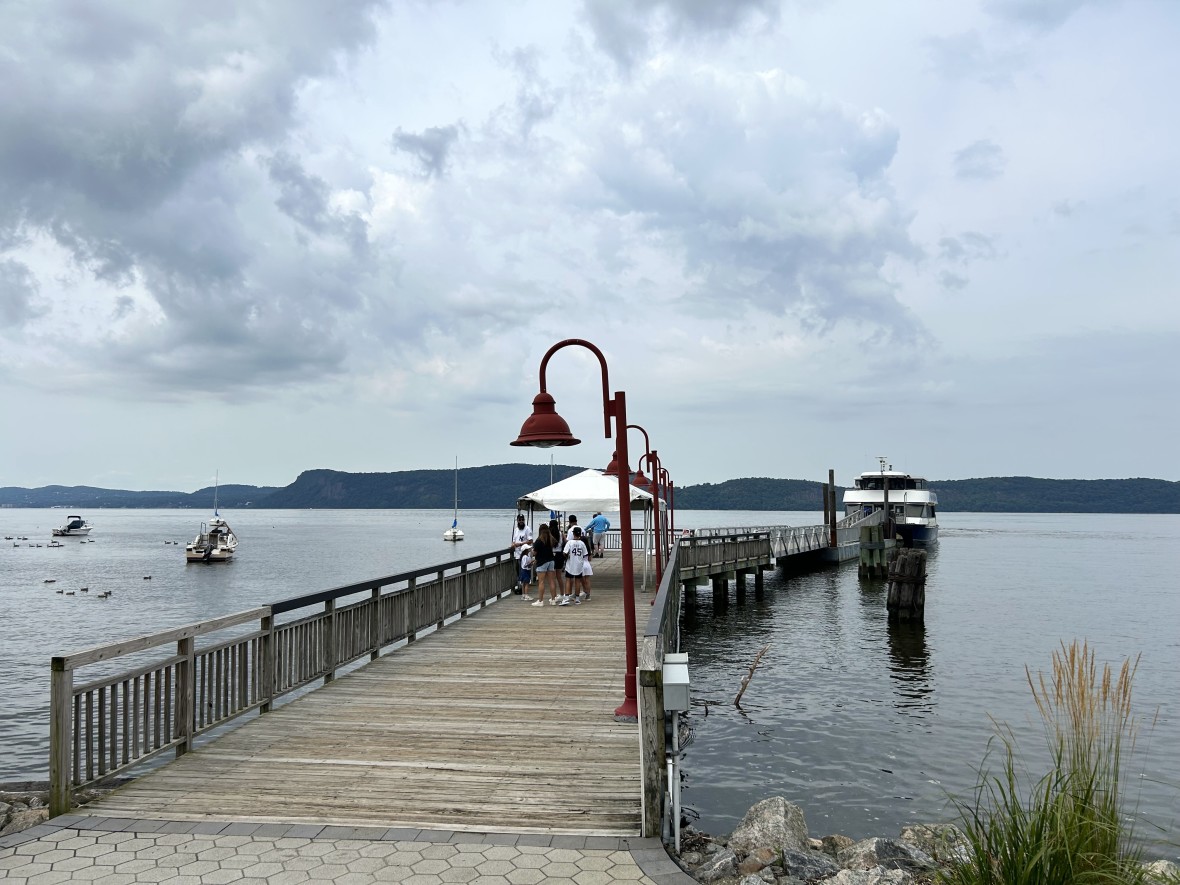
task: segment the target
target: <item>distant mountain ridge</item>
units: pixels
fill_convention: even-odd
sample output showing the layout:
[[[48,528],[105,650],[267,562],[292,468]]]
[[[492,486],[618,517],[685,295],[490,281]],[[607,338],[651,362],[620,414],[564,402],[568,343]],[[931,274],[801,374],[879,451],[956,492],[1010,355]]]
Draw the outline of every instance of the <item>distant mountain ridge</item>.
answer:
[[[1180,513],[1180,482],[1151,479],[1059,480],[1028,477],[996,477],[975,479],[931,481],[943,512]],[[217,488],[218,505],[225,509],[446,509],[452,507],[455,477],[454,470],[421,470],[375,473],[353,473],[324,469],[305,470],[287,487],[223,485]],[[743,478],[675,488],[675,504],[682,510],[822,511],[822,482],[768,478]],[[214,487],[207,487],[194,492],[110,490],[92,487],[55,485],[38,488],[0,487],[0,507],[9,508],[213,508]],[[465,509],[511,509],[519,496],[550,484],[550,465],[503,464],[459,469],[459,505]],[[554,482],[584,470],[577,466],[553,465]]]

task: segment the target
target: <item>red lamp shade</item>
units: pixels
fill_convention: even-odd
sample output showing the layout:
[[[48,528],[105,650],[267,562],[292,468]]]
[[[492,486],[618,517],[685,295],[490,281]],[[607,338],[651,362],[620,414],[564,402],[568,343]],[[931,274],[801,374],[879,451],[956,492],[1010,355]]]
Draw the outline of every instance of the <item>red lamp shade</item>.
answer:
[[[604,471],[604,475],[609,476],[618,476],[620,472],[617,451],[612,453],[612,458],[606,469]],[[624,469],[627,475],[629,476],[631,472],[628,464]]]
[[[631,483],[634,487],[644,490],[650,489],[651,484],[647,477],[641,471],[637,471]]]
[[[554,398],[546,392],[542,391],[533,399],[533,413],[523,424],[517,439],[509,443],[514,446],[531,446],[545,448],[559,446],[570,446],[579,444],[580,440],[572,436],[567,422],[556,413]]]

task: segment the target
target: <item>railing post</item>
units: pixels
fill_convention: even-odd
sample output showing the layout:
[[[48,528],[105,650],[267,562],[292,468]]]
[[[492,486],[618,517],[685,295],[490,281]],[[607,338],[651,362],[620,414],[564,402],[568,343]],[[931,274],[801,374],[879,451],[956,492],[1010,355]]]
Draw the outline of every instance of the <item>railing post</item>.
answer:
[[[665,760],[666,756],[663,699],[663,642],[660,636],[645,637],[640,651],[638,669],[638,701],[641,749],[642,807],[641,836],[646,837],[659,837],[661,828],[661,813],[666,779]]]
[[[324,685],[334,681],[337,658],[336,625],[335,613],[336,605],[334,599],[329,599],[324,604],[325,617],[323,631],[323,649],[325,668]]]
[[[56,657],[52,659],[50,727],[50,782],[49,813],[52,817],[68,812],[71,806],[72,767],[71,762],[74,738],[72,727],[73,689],[73,670],[65,668],[63,659]]]
[[[413,577],[409,579],[406,592],[408,596],[410,606],[413,610],[409,619],[411,623],[418,623],[417,611],[419,604],[418,595],[414,592],[417,584],[417,578]],[[407,644],[414,642],[417,638],[417,630],[408,630],[406,640]]]
[[[275,677],[276,673],[275,658],[276,653],[273,630],[274,626],[273,615],[269,613],[261,618],[260,627],[261,634],[260,638],[259,683],[258,689],[261,703],[260,708],[260,715],[270,712],[275,690]]]
[[[375,661],[379,657],[380,645],[380,587],[375,587],[371,589],[370,606],[371,611],[370,620],[370,660]]]
[[[175,752],[177,758],[191,751],[194,724],[195,708],[195,637],[189,637],[177,641],[177,654],[183,659],[177,663],[175,710],[175,724],[178,741]]]

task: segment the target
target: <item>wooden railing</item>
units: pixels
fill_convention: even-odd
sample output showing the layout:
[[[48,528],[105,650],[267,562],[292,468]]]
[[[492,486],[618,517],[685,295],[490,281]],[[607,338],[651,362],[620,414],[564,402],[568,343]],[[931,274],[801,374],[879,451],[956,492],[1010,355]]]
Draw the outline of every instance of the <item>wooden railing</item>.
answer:
[[[642,833],[645,837],[660,836],[662,816],[666,811],[664,797],[667,790],[665,760],[666,748],[663,680],[663,666],[665,653],[679,651],[679,632],[682,595],[680,561],[688,546],[673,546],[659,586],[638,652],[637,677],[641,759]]]
[[[320,679],[333,681],[337,670],[367,655],[374,660],[386,646],[402,641],[413,642],[424,629],[441,628],[449,617],[461,616],[510,590],[516,579],[516,565],[508,549],[436,566],[328,590],[169,630],[52,658],[50,734],[50,815],[69,811],[72,789],[101,781],[171,749],[179,756],[191,750],[197,737],[254,710],[265,714],[278,698]],[[107,672],[80,685],[75,682],[77,670],[106,663]],[[280,623],[281,616],[295,614],[314,605],[321,609]],[[123,670],[113,673],[109,662],[126,657]],[[198,638],[213,640],[198,649]]]

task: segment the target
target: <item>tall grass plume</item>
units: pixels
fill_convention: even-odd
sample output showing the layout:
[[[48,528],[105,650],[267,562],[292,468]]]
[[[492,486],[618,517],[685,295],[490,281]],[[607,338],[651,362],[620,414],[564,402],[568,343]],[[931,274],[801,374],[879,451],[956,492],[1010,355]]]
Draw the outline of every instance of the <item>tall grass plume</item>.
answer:
[[[1048,772],[1036,779],[1019,765],[1014,732],[999,723],[969,801],[957,800],[968,844],[965,858],[942,876],[942,881],[956,885],[1042,885],[1100,883],[1135,883],[1152,881],[1141,864],[1141,852],[1134,842],[1132,817],[1125,812],[1121,780],[1124,763],[1134,752],[1138,723],[1132,712],[1132,685],[1140,658],[1125,661],[1116,672],[1107,664],[1099,670],[1089,644],[1075,642],[1053,653],[1051,673],[1033,676],[1026,666],[1026,677],[1042,722],[1048,753]],[[1003,761],[998,774],[988,770],[988,761],[998,753]]]

